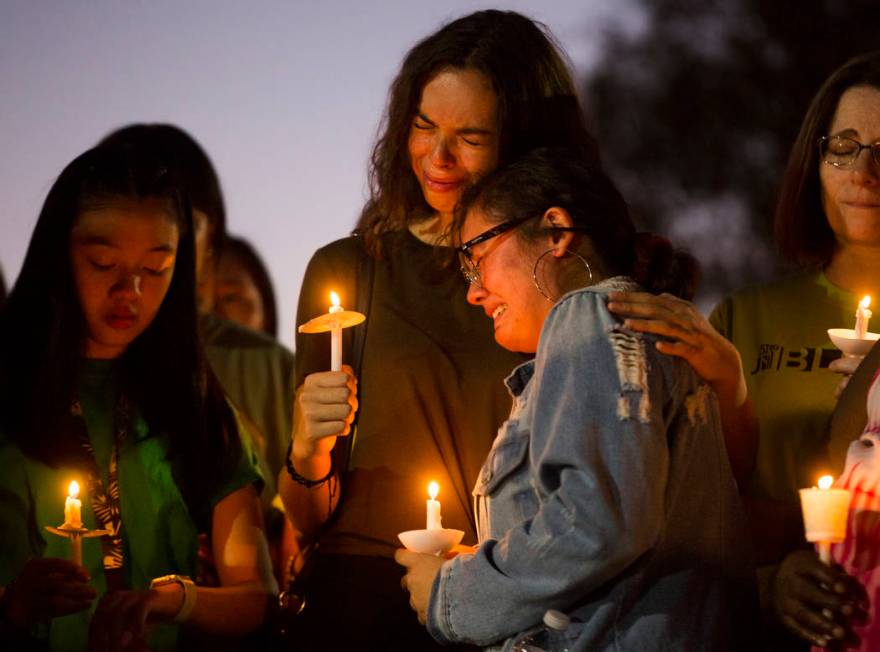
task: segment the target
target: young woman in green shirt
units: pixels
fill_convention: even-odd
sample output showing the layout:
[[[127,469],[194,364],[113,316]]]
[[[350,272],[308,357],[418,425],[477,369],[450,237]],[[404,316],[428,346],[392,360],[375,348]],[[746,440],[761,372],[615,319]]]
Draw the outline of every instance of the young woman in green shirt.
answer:
[[[275,589],[261,524],[258,494],[262,481],[236,415],[206,365],[197,333],[192,210],[160,154],[146,146],[102,145],[82,154],[66,167],[52,187],[40,215],[21,272],[0,315],[0,505],[0,623],[3,639],[21,645],[44,642],[52,649],[167,649],[175,646],[179,621],[206,632],[240,636],[263,623],[268,597]],[[110,531],[110,535],[83,541],[82,566],[67,560],[69,543],[44,529],[64,522],[64,498],[71,479],[80,483],[83,527]],[[197,587],[187,578],[196,574],[198,532],[210,532],[221,587]]]

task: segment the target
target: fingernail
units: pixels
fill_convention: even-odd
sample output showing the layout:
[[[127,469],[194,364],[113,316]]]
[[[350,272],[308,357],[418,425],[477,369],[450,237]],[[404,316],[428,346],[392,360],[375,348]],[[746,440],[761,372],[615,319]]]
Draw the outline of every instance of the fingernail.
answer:
[[[833,620],[833,614],[831,610],[826,608],[823,608],[821,612],[824,617],[829,620]]]
[[[854,607],[853,606],[849,604],[845,604],[840,609],[842,614],[848,616],[852,615],[854,611]]]

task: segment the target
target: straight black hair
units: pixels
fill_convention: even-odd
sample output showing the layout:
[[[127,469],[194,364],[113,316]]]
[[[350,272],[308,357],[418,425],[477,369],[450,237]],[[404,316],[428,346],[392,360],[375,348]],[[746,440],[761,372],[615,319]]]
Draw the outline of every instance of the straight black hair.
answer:
[[[73,279],[71,257],[71,231],[80,212],[120,202],[158,200],[178,227],[180,236],[175,267],[168,291],[153,321],[116,361],[122,390],[146,420],[150,434],[166,436],[177,482],[195,515],[201,515],[221,476],[214,461],[234,466],[242,451],[235,419],[219,385],[206,365],[197,330],[193,232],[190,206],[161,151],[148,146],[113,143],[97,146],[71,161],[52,186],[40,213],[20,274],[0,312],[0,430],[29,456],[49,465],[76,464],[79,451],[70,414],[86,338],[86,324]]]

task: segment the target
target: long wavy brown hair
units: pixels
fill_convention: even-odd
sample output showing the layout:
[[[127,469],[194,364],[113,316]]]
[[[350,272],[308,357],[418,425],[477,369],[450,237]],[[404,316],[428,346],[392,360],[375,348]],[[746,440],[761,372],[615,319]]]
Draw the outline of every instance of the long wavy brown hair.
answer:
[[[417,44],[409,51],[390,89],[388,103],[379,138],[372,152],[369,176],[371,195],[360,216],[357,226],[372,254],[380,254],[378,236],[385,232],[403,229],[430,216],[434,211],[426,202],[410,166],[408,142],[412,122],[417,112],[423,88],[439,72],[449,69],[471,69],[481,72],[491,81],[498,103],[498,130],[500,137],[499,166],[534,147],[562,144],[580,146],[592,156],[597,156],[594,140],[589,134],[566,60],[546,27],[516,12],[485,10],[457,19]]]

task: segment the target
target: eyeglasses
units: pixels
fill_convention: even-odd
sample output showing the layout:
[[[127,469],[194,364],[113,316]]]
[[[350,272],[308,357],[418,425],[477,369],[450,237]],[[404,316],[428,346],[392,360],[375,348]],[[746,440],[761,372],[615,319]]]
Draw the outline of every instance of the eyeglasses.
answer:
[[[819,150],[823,162],[838,168],[848,168],[854,164],[864,149],[870,150],[875,164],[880,166],[880,141],[869,144],[863,144],[851,138],[842,136],[836,136],[830,137],[826,136],[819,139]]]
[[[459,246],[458,250],[461,263],[460,270],[468,284],[475,284],[481,288],[481,278],[479,266],[482,259],[474,261],[472,251],[473,247],[511,230],[524,222],[537,216],[537,214],[505,221],[483,232]]]

